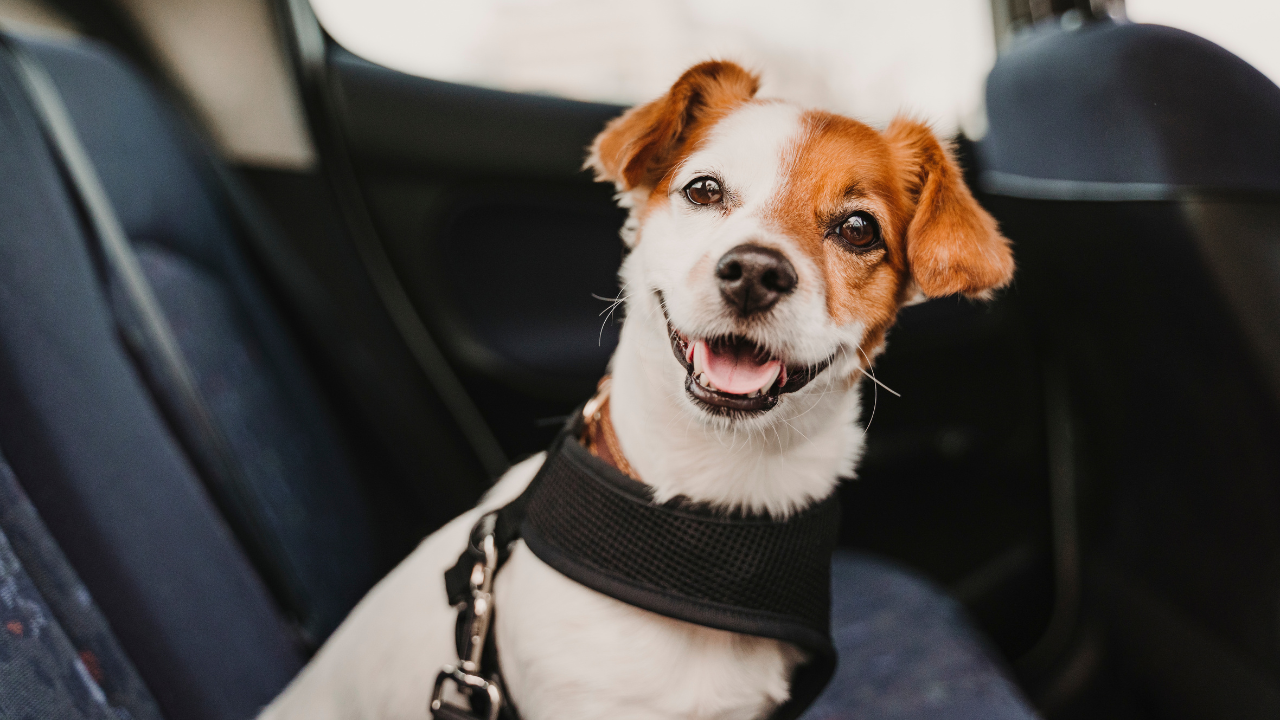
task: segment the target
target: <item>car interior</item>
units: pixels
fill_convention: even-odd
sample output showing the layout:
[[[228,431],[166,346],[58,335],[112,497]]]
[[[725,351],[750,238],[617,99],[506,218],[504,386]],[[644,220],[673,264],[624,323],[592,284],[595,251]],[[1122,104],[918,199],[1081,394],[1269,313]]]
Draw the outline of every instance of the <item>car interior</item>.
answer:
[[[624,212],[582,166],[584,147],[625,106],[467,85],[404,73],[352,53],[325,30],[308,1],[0,0],[0,562],[1,668],[12,639],[45,627],[44,642],[75,655],[97,683],[41,682],[64,689],[29,697],[0,681],[0,717],[104,717],[92,688],[123,718],[250,719],[288,683],[363,595],[427,535],[471,506],[511,463],[543,450],[604,374],[622,320],[613,314]],[[1000,53],[986,81],[984,133],[960,132],[953,141],[971,189],[1012,241],[1019,268],[1013,285],[987,304],[949,297],[905,308],[874,373],[898,398],[864,382],[867,451],[856,476],[842,483],[842,545],[898,561],[956,597],[1042,716],[1053,719],[1280,718],[1280,132],[1280,87],[1248,62],[1188,30],[1126,21],[1119,2],[992,0]],[[247,76],[261,95],[226,123],[210,99]]]

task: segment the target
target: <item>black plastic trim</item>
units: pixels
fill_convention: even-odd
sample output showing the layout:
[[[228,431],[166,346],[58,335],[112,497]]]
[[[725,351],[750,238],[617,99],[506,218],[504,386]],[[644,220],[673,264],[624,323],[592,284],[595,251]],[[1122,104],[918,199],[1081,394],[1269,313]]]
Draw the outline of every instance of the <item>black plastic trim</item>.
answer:
[[[396,166],[444,168],[470,174],[529,175],[572,178],[581,174],[586,152],[581,138],[594,136],[606,122],[626,109],[620,106],[475,87],[410,76],[365,60],[332,43],[326,57],[342,101],[343,121],[352,154],[364,161]],[[511,123],[512,116],[522,118],[520,123]]]

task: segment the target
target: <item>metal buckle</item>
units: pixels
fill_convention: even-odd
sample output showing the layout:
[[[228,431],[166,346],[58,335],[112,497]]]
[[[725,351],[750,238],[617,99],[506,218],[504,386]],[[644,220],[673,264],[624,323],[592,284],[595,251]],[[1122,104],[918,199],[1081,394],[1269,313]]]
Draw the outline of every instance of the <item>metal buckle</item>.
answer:
[[[492,585],[498,558],[495,535],[496,513],[490,513],[482,518],[476,528],[478,537],[473,538],[473,546],[483,559],[474,564],[470,579],[472,597],[470,605],[471,622],[466,638],[465,652],[460,659],[461,670],[474,674],[480,672],[480,665],[493,613]]]
[[[443,696],[444,684],[447,680],[453,680],[457,689],[470,699],[476,691],[486,692],[488,704],[488,720],[498,720],[502,702],[501,692],[497,683],[486,680],[482,677],[464,671],[452,665],[445,665],[437,677],[435,682],[431,701],[429,706],[433,716],[444,704]]]
[[[469,613],[470,621],[462,655],[458,666],[445,664],[435,682],[430,708],[433,714],[442,707],[444,682],[452,679],[458,691],[470,698],[479,690],[487,695],[489,720],[498,720],[502,700],[501,691],[496,681],[487,680],[480,675],[482,658],[491,624],[493,609],[492,583],[497,568],[498,556],[495,536],[497,513],[488,513],[478,522],[469,541],[473,552],[482,559],[476,562],[470,575],[471,599],[460,611]]]

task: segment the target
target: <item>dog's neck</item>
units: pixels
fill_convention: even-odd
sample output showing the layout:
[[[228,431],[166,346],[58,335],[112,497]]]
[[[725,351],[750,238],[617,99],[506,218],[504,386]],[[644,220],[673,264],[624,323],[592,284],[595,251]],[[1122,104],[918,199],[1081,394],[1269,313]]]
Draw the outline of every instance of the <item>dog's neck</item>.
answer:
[[[863,448],[863,433],[856,423],[859,412],[858,385],[845,373],[826,371],[801,392],[786,396],[763,420],[733,425],[706,417],[690,403],[682,388],[684,370],[672,357],[664,321],[635,316],[624,323],[618,348],[614,354],[607,412],[622,454],[636,477],[652,487],[659,502],[678,496],[730,510],[764,512],[781,518],[828,496],[842,477],[850,477]]]
[[[621,448],[616,432],[610,417],[610,396],[611,378],[607,375],[598,383],[597,392],[584,407],[583,428],[581,442],[592,454],[630,477],[639,480],[638,474],[630,464]]]

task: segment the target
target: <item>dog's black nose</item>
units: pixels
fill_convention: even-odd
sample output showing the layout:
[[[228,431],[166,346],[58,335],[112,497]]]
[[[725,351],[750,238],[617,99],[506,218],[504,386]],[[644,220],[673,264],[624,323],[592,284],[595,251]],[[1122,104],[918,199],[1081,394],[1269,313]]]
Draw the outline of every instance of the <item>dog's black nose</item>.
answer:
[[[791,263],[779,251],[745,243],[730,250],[718,261],[716,271],[721,293],[727,304],[744,317],[770,309],[781,297],[793,291],[797,283],[797,275]]]

